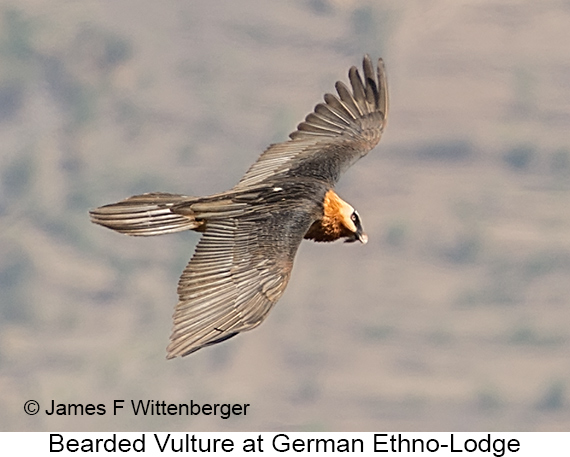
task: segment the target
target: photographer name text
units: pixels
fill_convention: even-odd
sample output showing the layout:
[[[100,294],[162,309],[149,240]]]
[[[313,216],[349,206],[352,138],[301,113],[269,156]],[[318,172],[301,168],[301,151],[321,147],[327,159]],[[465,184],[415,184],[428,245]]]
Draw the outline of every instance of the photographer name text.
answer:
[[[247,415],[250,404],[230,403],[198,403],[191,400],[186,403],[168,403],[163,400],[128,400],[117,399],[110,405],[103,403],[94,404],[90,403],[57,403],[54,399],[44,410],[45,414],[49,416],[86,416],[114,414],[115,416],[127,412],[136,416],[191,416],[208,415],[218,416],[222,419],[228,419],[234,416],[243,416]],[[39,411],[39,406],[36,411]]]

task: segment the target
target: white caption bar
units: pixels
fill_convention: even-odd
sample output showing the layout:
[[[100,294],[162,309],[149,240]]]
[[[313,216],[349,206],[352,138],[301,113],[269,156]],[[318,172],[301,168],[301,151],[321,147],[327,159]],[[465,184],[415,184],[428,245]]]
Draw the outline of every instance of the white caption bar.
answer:
[[[82,432],[22,433],[0,433],[0,454],[5,455],[30,455],[39,456],[99,454],[124,455],[173,455],[190,454],[251,455],[259,452],[265,455],[333,454],[420,455],[467,457],[483,456],[492,457],[535,457],[541,455],[570,457],[570,433],[445,433],[383,432],[349,433],[299,432],[270,432],[186,433],[120,432],[96,433]]]

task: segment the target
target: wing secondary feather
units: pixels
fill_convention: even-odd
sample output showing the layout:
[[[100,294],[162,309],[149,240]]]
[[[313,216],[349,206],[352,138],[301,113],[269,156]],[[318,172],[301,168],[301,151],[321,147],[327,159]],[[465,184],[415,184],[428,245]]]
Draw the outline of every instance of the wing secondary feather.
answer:
[[[308,213],[299,211],[296,217],[292,217],[289,207],[286,214],[267,211],[242,217],[207,221],[207,228],[198,245],[194,255],[181,276],[178,287],[179,300],[174,313],[174,325],[170,344],[167,349],[167,358],[187,355],[205,346],[217,343],[244,331],[253,329],[260,324],[283,293],[289,280],[295,254],[304,234],[313,220]]]

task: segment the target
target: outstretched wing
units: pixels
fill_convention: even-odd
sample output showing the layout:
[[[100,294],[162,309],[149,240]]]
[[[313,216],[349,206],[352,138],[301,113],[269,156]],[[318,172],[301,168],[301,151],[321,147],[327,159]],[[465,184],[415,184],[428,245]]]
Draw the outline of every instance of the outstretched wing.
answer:
[[[288,282],[297,249],[312,220],[307,212],[297,211],[294,215],[289,208],[285,213],[266,211],[261,214],[254,213],[237,218],[209,220],[206,231],[199,242],[194,255],[181,276],[178,287],[179,301],[174,313],[174,325],[170,344],[167,349],[167,358],[187,355],[201,348],[230,338],[240,332],[252,329],[262,322],[271,308],[282,295]]]
[[[319,103],[290,136],[290,141],[270,146],[250,168],[235,188],[251,186],[269,179],[292,176],[309,176],[327,181],[333,185],[339,178],[341,173],[366,154],[378,143],[386,123],[388,108],[387,82],[383,61],[379,58],[376,74],[369,57],[365,56],[363,62],[364,81],[355,66],[349,69],[349,78],[352,91],[340,81],[336,83],[337,96],[330,94],[324,96],[325,103]]]

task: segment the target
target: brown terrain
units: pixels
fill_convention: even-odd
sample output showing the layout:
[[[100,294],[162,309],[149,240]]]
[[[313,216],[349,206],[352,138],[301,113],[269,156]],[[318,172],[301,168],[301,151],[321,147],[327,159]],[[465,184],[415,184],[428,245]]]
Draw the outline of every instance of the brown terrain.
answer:
[[[0,1],[0,341],[0,430],[7,431],[511,431],[570,431],[570,0],[419,0],[153,1],[123,0],[87,2]],[[286,295],[258,329],[182,359],[165,360],[178,278],[199,237],[189,233],[144,239],[122,236],[89,223],[88,209],[138,193],[157,191],[205,195],[231,188],[267,145],[285,138],[339,78],[347,82],[348,67],[360,64],[364,52],[385,59],[390,83],[391,113],[382,143],[343,177],[337,191],[359,211],[370,240],[367,245],[302,243]],[[224,419],[213,417],[111,415],[114,399],[251,404],[247,416]],[[32,398],[44,409],[55,403],[106,404],[107,415],[26,416],[22,404]]]

